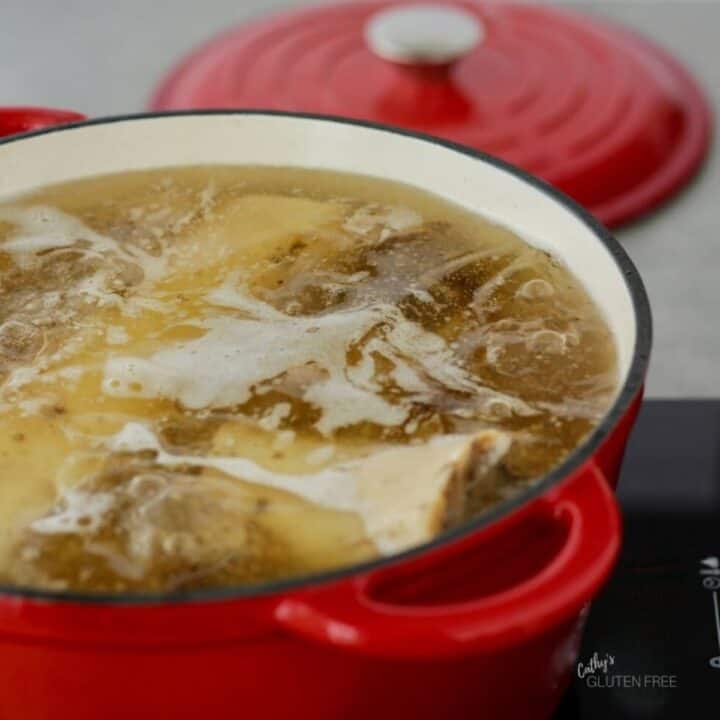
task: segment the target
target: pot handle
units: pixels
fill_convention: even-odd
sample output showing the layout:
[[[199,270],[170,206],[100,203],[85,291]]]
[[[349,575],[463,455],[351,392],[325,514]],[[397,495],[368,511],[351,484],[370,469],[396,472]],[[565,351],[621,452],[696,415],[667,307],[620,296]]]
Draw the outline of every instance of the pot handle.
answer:
[[[514,644],[577,614],[599,589],[613,567],[620,546],[621,526],[618,505],[607,481],[595,463],[588,464],[573,478],[536,499],[523,509],[489,526],[486,530],[440,547],[437,551],[418,554],[415,558],[348,580],[309,589],[281,600],[275,609],[276,621],[289,632],[321,643],[382,657],[411,658],[450,657],[475,652],[485,652]],[[542,556],[541,565],[508,586],[441,603],[397,602],[397,588],[412,598],[414,589],[422,596],[422,586],[437,590],[440,583],[449,586],[447,565],[460,560],[460,573],[455,572],[454,579],[480,577],[475,569],[485,561],[490,544],[503,534],[514,538],[516,550],[495,555],[496,568],[484,568],[483,577],[507,576],[508,565],[523,565],[553,529],[559,540],[551,556]],[[388,600],[381,589],[395,587],[395,600]],[[535,526],[535,539],[522,529]],[[517,546],[518,532],[529,541]]]
[[[61,125],[88,119],[83,114],[73,111],[52,109],[36,107],[0,107],[0,137],[37,130],[57,125]]]

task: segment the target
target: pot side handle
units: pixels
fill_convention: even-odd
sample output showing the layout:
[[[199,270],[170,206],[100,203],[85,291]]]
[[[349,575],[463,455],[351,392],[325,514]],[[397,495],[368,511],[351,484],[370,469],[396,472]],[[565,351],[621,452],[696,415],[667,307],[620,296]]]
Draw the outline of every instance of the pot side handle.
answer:
[[[595,463],[590,463],[567,481],[511,515],[470,536],[369,574],[306,590],[281,600],[275,608],[276,621],[287,631],[313,641],[374,656],[415,659],[459,656],[480,652],[488,652],[523,641],[566,620],[571,621],[594,596],[611,571],[620,548],[621,524],[617,502],[607,481]],[[475,587],[490,578],[490,587],[455,599],[444,589],[465,582]],[[533,567],[531,558],[551,534],[560,539],[551,554],[540,555],[540,565]],[[493,577],[514,578],[509,568],[523,564],[532,571],[492,590]],[[490,548],[504,534],[513,541],[499,553]],[[439,589],[441,602],[422,602],[423,589],[431,595]],[[448,567],[459,562],[459,572],[448,574]],[[388,601],[387,587],[395,588]]]
[[[0,137],[33,131],[57,125],[62,125],[88,119],[83,114],[73,111],[34,107],[0,107]]]

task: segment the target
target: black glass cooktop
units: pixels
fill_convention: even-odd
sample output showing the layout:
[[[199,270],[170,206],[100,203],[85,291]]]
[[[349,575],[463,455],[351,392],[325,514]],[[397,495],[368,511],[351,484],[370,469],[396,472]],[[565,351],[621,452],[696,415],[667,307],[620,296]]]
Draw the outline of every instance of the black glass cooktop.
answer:
[[[573,683],[554,720],[665,720],[720,717],[720,401],[650,401],[645,403],[629,446],[621,478],[619,496],[624,514],[624,544],[617,570],[591,610]]]

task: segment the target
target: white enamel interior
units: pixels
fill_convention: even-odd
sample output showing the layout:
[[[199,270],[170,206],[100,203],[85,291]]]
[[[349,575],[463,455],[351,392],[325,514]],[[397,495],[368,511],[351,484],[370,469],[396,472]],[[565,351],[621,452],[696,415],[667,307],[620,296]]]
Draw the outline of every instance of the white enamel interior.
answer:
[[[69,129],[0,145],[0,198],[49,184],[100,174],[157,167],[199,164],[257,164],[314,167],[374,175],[415,185],[484,215],[514,230],[531,244],[548,250],[563,260],[584,285],[603,310],[616,338],[622,379],[626,377],[632,361],[636,335],[636,320],[631,297],[622,272],[600,239],[576,215],[543,191],[494,165],[433,143],[377,129],[305,118],[240,114],[173,116],[123,120]]]

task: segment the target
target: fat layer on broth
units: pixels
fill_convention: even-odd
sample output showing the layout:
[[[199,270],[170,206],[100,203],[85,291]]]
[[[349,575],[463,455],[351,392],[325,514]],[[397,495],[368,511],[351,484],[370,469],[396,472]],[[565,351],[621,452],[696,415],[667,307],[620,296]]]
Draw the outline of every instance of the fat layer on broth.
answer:
[[[316,571],[406,549],[518,492],[544,474],[579,444],[606,410],[617,388],[614,339],[591,299],[561,263],[502,228],[412,187],[371,178],[312,170],[213,166],[131,173],[69,183],[0,203],[0,582],[45,588],[123,591],[180,589],[250,583]]]

